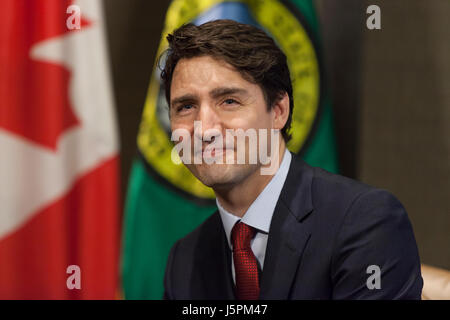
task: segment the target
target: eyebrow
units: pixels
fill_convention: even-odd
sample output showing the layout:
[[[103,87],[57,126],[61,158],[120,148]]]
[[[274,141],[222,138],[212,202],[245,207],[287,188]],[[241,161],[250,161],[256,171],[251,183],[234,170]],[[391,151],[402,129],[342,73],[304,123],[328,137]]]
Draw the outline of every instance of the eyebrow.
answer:
[[[246,95],[248,94],[247,90],[241,88],[233,87],[220,87],[214,89],[209,92],[209,95],[214,98],[216,98],[221,97],[226,95],[237,94]],[[195,101],[199,98],[196,95],[192,94],[188,94],[172,99],[170,105],[172,106],[176,104]]]
[[[170,102],[170,106],[172,106],[176,104],[187,102],[191,102],[196,100],[197,99],[197,95],[187,94],[176,98],[175,98]]]
[[[214,89],[209,93],[211,97],[215,98],[227,95],[236,94],[246,95],[248,94],[247,90],[241,88],[233,87],[220,87]]]

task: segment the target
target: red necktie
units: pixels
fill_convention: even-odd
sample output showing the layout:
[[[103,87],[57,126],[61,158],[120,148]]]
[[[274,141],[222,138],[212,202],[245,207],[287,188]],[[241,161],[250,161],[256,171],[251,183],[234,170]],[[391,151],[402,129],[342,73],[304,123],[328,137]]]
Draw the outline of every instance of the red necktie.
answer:
[[[243,223],[239,222],[234,225],[232,232],[233,256],[236,280],[236,295],[238,300],[257,300],[259,295],[258,267],[256,258],[251,249],[250,243],[256,232],[255,229]]]

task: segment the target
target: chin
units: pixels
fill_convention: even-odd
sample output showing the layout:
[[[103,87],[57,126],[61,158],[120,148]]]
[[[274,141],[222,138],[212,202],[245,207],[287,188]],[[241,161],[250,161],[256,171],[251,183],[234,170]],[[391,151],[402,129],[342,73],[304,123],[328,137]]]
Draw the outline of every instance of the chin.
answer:
[[[191,166],[188,167],[191,172],[205,185],[212,188],[236,185],[240,183],[244,180],[255,171],[258,167],[254,165],[221,164],[210,164],[212,165],[201,164],[203,165]]]

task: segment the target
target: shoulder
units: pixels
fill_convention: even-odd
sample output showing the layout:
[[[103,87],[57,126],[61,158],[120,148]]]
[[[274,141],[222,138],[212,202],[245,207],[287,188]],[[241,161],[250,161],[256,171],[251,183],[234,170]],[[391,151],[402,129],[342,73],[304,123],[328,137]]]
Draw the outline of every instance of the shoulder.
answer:
[[[311,186],[312,193],[314,197],[319,199],[325,195],[328,199],[343,200],[351,201],[365,193],[373,191],[378,188],[364,183],[341,175],[332,173],[320,168],[307,166],[312,172],[313,176]]]
[[[167,262],[164,282],[165,288],[165,297],[169,299],[175,298],[174,294],[184,296],[188,296],[190,286],[190,282],[194,275],[198,276],[198,267],[202,265],[198,258],[208,256],[215,251],[210,245],[215,243],[217,235],[222,233],[216,231],[221,227],[220,215],[216,211],[195,229],[184,237],[175,242],[170,251]]]
[[[307,178],[301,177],[302,183],[308,184],[307,188],[310,193],[312,203],[314,208],[319,209],[323,207],[331,206],[337,209],[347,210],[356,204],[362,202],[369,203],[391,203],[400,204],[399,200],[389,191],[337,174],[329,172],[319,167],[313,167],[307,164],[297,156],[293,157],[294,167],[300,168],[301,174],[297,175],[309,177]],[[294,169],[292,174],[296,174]]]
[[[177,246],[177,251],[182,254],[188,256],[192,254],[193,250],[199,247],[199,244],[204,244],[214,240],[214,238],[221,234],[223,228],[221,219],[218,211],[216,211],[202,223],[198,226],[192,231],[184,237],[178,240],[175,246]]]
[[[390,221],[394,223],[399,220],[408,222],[406,211],[398,199],[389,191],[379,188],[315,167],[310,166],[297,156],[295,156],[288,176],[284,198],[289,205],[292,211],[302,210],[306,202],[313,211],[318,228],[337,231],[344,224],[354,224],[355,228],[369,222],[384,221]]]
[[[392,210],[399,208],[404,209],[397,197],[387,190],[369,185],[362,182],[339,175],[328,172],[320,168],[312,168],[314,177],[311,186],[314,204],[319,207],[325,203],[339,207],[341,206],[346,212],[350,211],[362,213],[363,212],[369,212],[385,215],[389,215],[400,212],[404,215],[405,211]],[[381,207],[385,210],[379,210],[377,211],[371,210],[377,207]]]

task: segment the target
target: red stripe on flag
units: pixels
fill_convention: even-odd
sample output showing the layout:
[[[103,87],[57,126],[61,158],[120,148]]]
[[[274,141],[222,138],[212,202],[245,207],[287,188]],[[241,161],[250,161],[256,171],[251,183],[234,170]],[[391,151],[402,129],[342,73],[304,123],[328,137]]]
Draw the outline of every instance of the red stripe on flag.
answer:
[[[118,280],[119,224],[119,191],[118,178],[119,158],[114,157],[80,178],[67,194],[36,214],[24,225],[16,231],[0,241],[0,299],[116,299]],[[78,265],[81,270],[81,289],[67,289],[66,282],[68,276],[66,270],[69,265]]]

